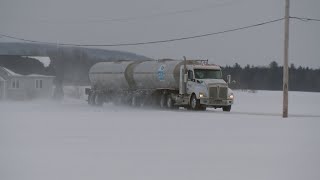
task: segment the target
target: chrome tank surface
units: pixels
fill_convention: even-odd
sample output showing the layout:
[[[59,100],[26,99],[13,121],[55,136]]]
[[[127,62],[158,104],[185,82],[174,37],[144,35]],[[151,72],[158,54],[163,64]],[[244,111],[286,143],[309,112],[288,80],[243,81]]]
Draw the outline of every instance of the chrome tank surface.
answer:
[[[157,61],[146,61],[139,64],[133,69],[133,77],[135,84],[136,88],[141,89],[178,89],[179,87],[179,82],[180,78],[179,75],[180,67],[183,63],[183,61],[171,60],[159,60]]]
[[[112,90],[123,89],[127,89],[130,87],[127,81],[125,74],[127,67],[131,64],[135,62],[131,61],[117,61],[115,62],[101,62],[94,65],[90,68],[89,73],[89,78],[91,83],[93,87]]]
[[[89,73],[89,77],[92,87],[104,90],[116,90],[123,89],[121,90],[132,89],[172,89],[179,90],[180,72],[180,67],[184,64],[184,60],[180,60],[162,59],[164,60],[150,61],[124,61],[102,62],[98,63],[91,67]],[[194,61],[187,61],[187,65],[194,64],[199,64]]]

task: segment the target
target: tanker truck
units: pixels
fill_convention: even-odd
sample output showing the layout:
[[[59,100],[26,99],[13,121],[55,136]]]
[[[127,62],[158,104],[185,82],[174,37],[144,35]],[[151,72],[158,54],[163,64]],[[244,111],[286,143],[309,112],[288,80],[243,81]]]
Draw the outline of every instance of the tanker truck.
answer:
[[[225,111],[230,111],[234,100],[234,96],[232,90],[228,87],[228,83],[222,79],[222,72],[219,66],[212,64],[208,64],[208,60],[181,60],[164,59],[160,60],[124,61],[100,62],[92,66],[89,71],[89,77],[91,84],[91,88],[87,88],[85,92],[88,96],[88,104],[100,106],[106,102],[112,102],[116,104],[125,104],[133,106],[149,106],[154,105],[162,108],[173,109],[181,107],[193,110],[204,110],[208,107],[217,108],[221,108]]]

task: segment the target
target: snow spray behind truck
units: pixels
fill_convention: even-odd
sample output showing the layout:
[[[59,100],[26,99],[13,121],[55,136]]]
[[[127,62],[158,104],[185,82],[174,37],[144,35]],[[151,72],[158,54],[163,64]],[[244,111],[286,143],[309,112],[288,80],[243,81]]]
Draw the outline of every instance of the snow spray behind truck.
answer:
[[[93,65],[89,71],[89,77],[91,84],[91,88],[85,89],[88,96],[88,103],[91,105],[101,105],[105,102],[112,102],[116,104],[128,104],[134,106],[154,105],[159,107],[172,109],[182,107],[194,110],[204,110],[208,107],[221,108],[225,111],[230,111],[233,103],[234,96],[232,90],[228,87],[228,83],[222,79],[222,72],[220,66],[209,64],[207,60],[181,60],[163,59],[161,60],[124,61],[101,62]],[[230,75],[227,80],[230,81]]]

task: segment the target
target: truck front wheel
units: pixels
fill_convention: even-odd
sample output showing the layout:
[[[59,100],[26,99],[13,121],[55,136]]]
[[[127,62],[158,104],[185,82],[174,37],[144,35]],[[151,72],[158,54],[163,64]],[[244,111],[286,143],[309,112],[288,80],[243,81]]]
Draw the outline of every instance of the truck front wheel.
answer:
[[[202,111],[206,111],[206,108],[208,108],[204,105],[200,105],[200,110]]]
[[[193,94],[190,101],[190,105],[192,110],[199,110],[200,106],[200,100],[197,99],[195,94]]]
[[[231,105],[227,106],[225,106],[222,108],[224,112],[225,111],[230,112],[231,110]]]

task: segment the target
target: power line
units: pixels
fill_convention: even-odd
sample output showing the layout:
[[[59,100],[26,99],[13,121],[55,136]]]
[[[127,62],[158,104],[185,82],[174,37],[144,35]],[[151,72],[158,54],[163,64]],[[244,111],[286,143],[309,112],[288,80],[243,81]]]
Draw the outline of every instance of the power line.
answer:
[[[300,20],[305,22],[310,21],[316,21],[320,22],[320,19],[311,18],[299,17],[290,17],[291,19],[295,19]]]
[[[57,20],[53,22],[51,22],[45,19],[43,19],[39,22],[48,23],[60,23],[77,24],[98,23],[106,24],[116,22],[120,23],[122,22],[126,22],[135,21],[143,19],[151,19],[161,17],[172,16],[176,15],[192,13],[220,7],[232,5],[235,3],[240,3],[235,0],[231,0],[227,2],[221,2],[209,3],[202,6],[190,8],[188,9],[184,9],[173,11],[161,12],[148,14],[137,16],[132,16],[113,18],[104,19],[102,18],[97,19],[77,20],[66,19],[62,20]],[[28,20],[29,22],[32,20]]]
[[[84,44],[64,43],[58,43],[46,42],[21,38],[4,34],[0,34],[0,36],[1,36],[12,39],[27,42],[36,43],[54,45],[68,46],[89,47],[106,47],[127,46],[135,46],[140,45],[155,44],[171,42],[184,40],[200,38],[210,36],[222,34],[232,32],[243,30],[260,26],[280,21],[281,21],[285,18],[280,18],[278,19],[272,20],[252,25],[226,30],[218,32],[203,34],[192,36],[163,40],[149,41],[144,42],[126,43],[105,44]]]

